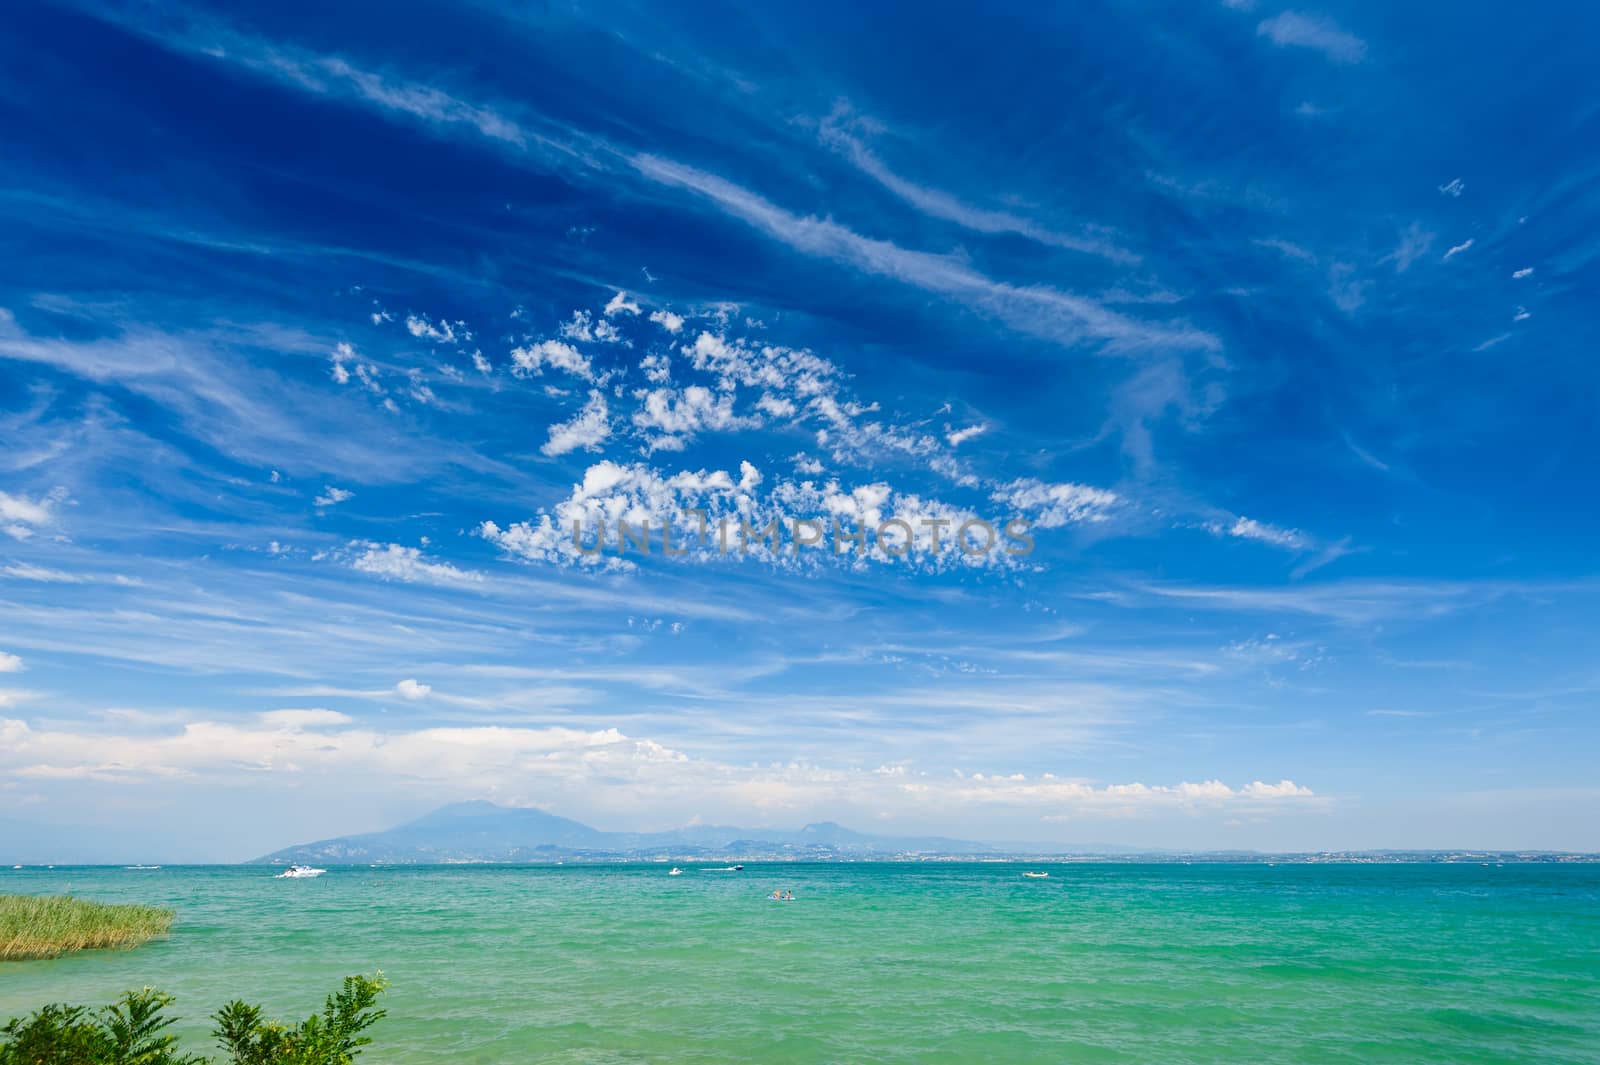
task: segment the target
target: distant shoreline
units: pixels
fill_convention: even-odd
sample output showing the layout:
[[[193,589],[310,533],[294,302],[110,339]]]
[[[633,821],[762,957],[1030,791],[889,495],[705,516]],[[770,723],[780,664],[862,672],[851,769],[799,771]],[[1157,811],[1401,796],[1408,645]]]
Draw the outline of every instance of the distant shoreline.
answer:
[[[484,866],[502,868],[649,867],[671,863],[696,866],[735,862],[774,865],[832,864],[957,865],[1192,865],[1551,865],[1600,863],[1600,853],[1572,852],[1408,851],[1404,852],[1339,852],[1251,854],[1216,852],[1096,855],[1092,854],[940,855],[781,855],[757,854],[642,856],[569,855],[541,860],[447,857],[407,859],[376,859],[315,855],[307,858],[333,868],[455,868]],[[237,862],[168,862],[160,866],[138,867],[119,862],[0,863],[0,876],[7,872],[65,871],[75,869],[126,869],[137,873],[178,868],[281,868],[291,863],[284,860],[255,859]]]

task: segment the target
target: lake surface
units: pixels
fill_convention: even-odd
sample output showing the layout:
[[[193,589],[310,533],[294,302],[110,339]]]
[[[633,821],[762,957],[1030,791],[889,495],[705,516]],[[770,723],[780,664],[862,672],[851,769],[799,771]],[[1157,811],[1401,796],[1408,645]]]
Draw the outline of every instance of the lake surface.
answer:
[[[663,866],[337,868],[317,880],[276,880],[265,867],[0,870],[0,893],[60,893],[174,906],[180,914],[172,937],[129,952],[86,954],[48,962],[0,964],[0,1019],[51,1001],[106,1002],[123,990],[152,984],[176,995],[189,1049],[208,1049],[206,1016],[232,996],[264,1003],[275,1016],[305,1015],[347,974],[380,970],[394,983],[365,1063],[569,1062],[1407,1062],[1600,1062],[1600,865],[1044,865],[942,864],[749,864],[741,874],[692,865],[673,878]],[[795,902],[765,901],[774,886],[793,890]],[[1050,868],[1048,880],[1022,879],[1022,868]]]

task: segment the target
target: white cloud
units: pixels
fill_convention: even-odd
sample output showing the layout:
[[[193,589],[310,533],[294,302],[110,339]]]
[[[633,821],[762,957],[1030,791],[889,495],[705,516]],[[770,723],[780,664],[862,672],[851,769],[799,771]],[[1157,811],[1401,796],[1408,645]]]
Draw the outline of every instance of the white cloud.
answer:
[[[423,684],[412,678],[407,678],[398,682],[395,689],[397,694],[408,700],[419,701],[427,698],[432,692],[431,686]]]
[[[1449,182],[1438,187],[1438,191],[1442,194],[1447,195],[1453,198],[1459,198],[1463,193],[1466,187],[1461,178],[1455,178]]]
[[[981,435],[987,431],[988,425],[977,424],[962,429],[947,432],[945,438],[950,447],[954,448],[969,440]]]
[[[641,313],[641,307],[635,302],[629,300],[625,292],[618,291],[605,306],[604,313],[607,317],[614,317],[619,314],[625,314],[636,316]]]
[[[1396,273],[1404,272],[1416,261],[1427,254],[1434,242],[1436,235],[1425,230],[1417,223],[1412,223],[1402,234],[1398,245],[1385,260],[1394,262]]]
[[[542,374],[546,366],[591,380],[594,376],[591,361],[570,344],[558,340],[548,339],[534,344],[514,349],[511,353],[513,361],[512,373],[519,377]]]
[[[1185,782],[1174,785],[1111,784],[1098,787],[1084,782],[1057,778],[1049,773],[1030,778],[1021,774],[994,776],[979,773],[961,777],[949,790],[964,803],[974,803],[1097,809],[1117,809],[1130,814],[1159,809],[1228,805],[1236,802],[1311,798],[1315,793],[1288,780],[1272,785],[1257,781],[1236,790],[1216,778],[1197,783]],[[919,790],[932,792],[936,789],[923,784]]]
[[[941,452],[947,445],[920,425],[906,426],[880,416],[879,404],[857,401],[844,390],[847,377],[836,364],[808,350],[707,329],[669,351],[651,350],[638,359],[637,367],[652,388],[614,389],[609,408],[615,414],[620,400],[631,400],[634,409],[620,416],[612,431],[631,431],[643,441],[645,453],[681,450],[701,432],[740,432],[763,427],[768,419],[811,430],[816,445],[840,461],[871,462],[891,453],[915,458],[941,475],[969,488],[978,482]],[[731,309],[717,317],[731,319]]]
[[[72,573],[26,563],[14,563],[0,571],[6,578],[46,583],[69,584],[87,584],[102,583],[133,587],[139,586],[142,582],[138,579],[121,574],[111,574],[100,572],[90,572]]]
[[[331,727],[350,724],[353,720],[350,716],[343,713],[321,708],[310,709],[286,709],[262,712],[257,715],[262,724],[271,728],[295,730],[307,728]]]
[[[596,320],[588,310],[576,310],[570,319],[560,327],[560,334],[568,340],[583,342],[622,343],[623,335],[612,322],[604,318]]]
[[[1231,523],[1210,522],[1206,527],[1213,535],[1231,537],[1259,542],[1286,549],[1299,550],[1310,546],[1310,539],[1302,532],[1272,525],[1241,516]]]
[[[1314,263],[1318,260],[1315,254],[1302,246],[1289,241],[1278,238],[1269,238],[1265,239],[1257,239],[1252,243],[1273,250],[1286,258],[1308,263]]]
[[[331,507],[349,500],[354,497],[354,492],[325,484],[323,493],[314,498],[313,504],[318,507]]]
[[[1515,279],[1524,279],[1530,276],[1534,273],[1534,268],[1530,267],[1515,270],[1511,276]]]
[[[863,236],[831,220],[798,216],[723,178],[658,156],[643,154],[630,160],[641,175],[663,184],[686,189],[714,202],[722,210],[794,249],[847,264],[865,273],[888,278],[949,297],[1020,330],[1067,345],[1094,343],[1119,348],[1167,347],[1214,351],[1221,346],[1215,336],[1182,323],[1151,323],[1127,317],[1093,300],[1041,285],[1019,287],[982,275],[961,258],[902,248],[888,241]]]
[[[18,563],[7,567],[2,571],[6,576],[15,579],[52,583],[67,583],[74,584],[83,582],[83,578],[78,575],[25,563]]]
[[[821,124],[821,140],[848,158],[857,168],[904,201],[926,214],[981,233],[1013,233],[1042,244],[1088,253],[1121,263],[1136,263],[1139,257],[1104,240],[1054,229],[1010,212],[972,206],[943,191],[915,183],[894,172],[856,136],[845,128],[852,118],[847,109],[842,107]]]
[[[1340,310],[1346,313],[1352,313],[1364,305],[1367,293],[1373,285],[1371,281],[1359,278],[1355,273],[1355,267],[1348,263],[1336,262],[1329,267],[1329,297]]]
[[[734,411],[735,396],[696,385],[680,390],[660,388],[635,393],[643,402],[632,418],[634,425],[649,434],[649,441],[653,449],[675,450],[681,448],[685,440],[703,431],[731,431],[757,427],[762,423],[757,416],[738,416]]]
[[[541,446],[541,453],[552,456],[559,456],[580,448],[590,451],[598,451],[600,446],[611,434],[606,398],[599,390],[591,390],[587,401],[581,411],[570,420],[550,426],[547,442]]]
[[[18,541],[29,539],[38,531],[53,524],[55,520],[55,507],[67,498],[66,489],[58,487],[46,495],[33,499],[0,491],[0,529]]]
[[[1035,526],[1046,529],[1072,524],[1102,522],[1121,501],[1114,492],[1074,483],[1048,483],[1033,479],[1018,479],[995,489],[991,496],[993,500],[1014,507],[1030,518]]]
[[[774,418],[781,419],[791,418],[797,413],[797,407],[792,400],[775,396],[769,393],[761,396],[756,405],[762,412]]]
[[[1367,47],[1364,41],[1340,28],[1336,23],[1326,17],[1290,11],[1262,21],[1258,26],[1257,33],[1272,40],[1275,45],[1304,47],[1319,51],[1335,62],[1350,63],[1360,62],[1365,56]]]
[[[424,375],[420,369],[412,368],[407,371],[407,377],[409,384],[408,393],[413,400],[424,405],[437,405],[437,397],[431,387],[425,383]]]
[[[447,563],[430,560],[417,548],[399,545],[357,541],[350,544],[350,551],[359,553],[352,556],[349,563],[355,570],[386,579],[448,587],[480,585],[485,579],[481,573],[460,569]]]
[[[287,82],[300,89],[321,95],[357,97],[380,107],[432,123],[469,125],[485,137],[521,146],[539,138],[520,127],[515,121],[490,109],[473,105],[429,85],[394,80],[353,66],[340,58],[299,53],[281,46],[262,46],[232,35],[221,35],[226,42],[226,56],[247,66]],[[217,31],[213,28],[206,38],[191,46],[217,54]]]
[[[1274,785],[1256,781],[1241,789],[1239,794],[1249,798],[1272,799],[1298,797],[1309,797],[1314,794],[1310,788],[1299,786],[1292,781],[1285,779]]]
[[[253,777],[266,790],[316,779],[337,783],[343,794],[400,784],[442,795],[534,796],[565,809],[600,806],[640,819],[688,804],[720,810],[800,815],[842,803],[859,810],[932,813],[940,817],[1004,807],[1049,820],[1070,816],[1142,817],[1177,811],[1248,809],[1265,813],[1316,800],[1311,789],[1286,779],[1272,785],[1258,780],[1235,788],[1215,779],[1164,785],[1094,783],[1043,773],[965,773],[919,769],[914,762],[867,769],[794,760],[741,764],[700,757],[612,728],[525,727],[477,725],[381,730],[324,709],[265,712],[248,721],[191,720],[172,730],[144,729],[118,734],[108,729],[32,728],[26,721],[0,718],[0,773],[24,779],[138,782],[174,778],[227,780],[231,786],[247,786]],[[395,691],[428,694],[428,687],[407,679]]]
[[[355,368],[355,374],[361,385],[368,391],[380,396],[385,391],[379,380],[380,375],[377,367],[370,363],[358,363]],[[344,379],[348,380],[347,374]]]
[[[684,318],[672,312],[664,310],[659,310],[649,314],[649,320],[659,325],[668,332],[676,334],[681,331],[684,324]]]
[[[1475,244],[1475,238],[1470,238],[1460,244],[1452,246],[1444,255],[1442,261],[1447,261],[1453,257],[1468,250]]]
[[[330,357],[332,364],[331,374],[334,381],[342,386],[350,382],[350,373],[345,364],[346,361],[355,361],[357,357],[355,350],[348,342],[341,341],[336,347],[335,351]]]
[[[12,521],[32,525],[43,524],[50,520],[50,508],[47,500],[30,501],[26,497],[16,496],[0,491],[0,520]]]
[[[0,652],[0,673],[14,673],[23,671],[25,667],[22,659],[17,655],[5,652]]]
[[[492,108],[472,104],[430,85],[396,79],[356,67],[339,57],[319,55],[238,34],[213,21],[194,31],[173,33],[163,38],[168,45],[238,65],[306,93],[324,96],[360,100],[382,109],[440,126],[467,126],[482,136],[521,148],[550,145],[546,139]],[[388,318],[388,312],[374,312],[373,319]]]
[[[920,570],[1017,566],[1026,561],[1022,539],[1004,536],[999,518],[986,536],[979,528],[970,529],[971,552],[958,548],[958,530],[983,516],[945,502],[895,490],[883,481],[846,488],[833,479],[823,483],[767,478],[749,462],[741,463],[737,477],[725,470],[685,470],[670,474],[641,463],[625,465],[606,460],[591,466],[566,500],[528,520],[503,527],[492,521],[483,522],[476,531],[508,554],[527,561],[615,569],[630,569],[635,563],[618,549],[618,521],[635,531],[648,526],[655,554],[663,554],[662,523],[670,523],[674,553],[702,562],[747,558],[782,567],[834,564],[854,568],[869,564],[892,564]],[[801,551],[796,545],[796,521],[818,521],[819,537]],[[866,549],[848,535],[833,539],[833,522],[844,532],[867,531]],[[1053,503],[1062,513],[1078,504],[1062,499]],[[776,527],[778,546],[761,533]],[[695,511],[705,512],[702,527]]]
[[[831,221],[796,216],[723,179],[658,156],[640,154],[625,158],[636,172],[658,183],[688,189],[708,198],[724,210],[797,249],[849,263],[859,269],[947,295],[1019,329],[1069,345],[1086,342],[1130,349],[1155,345],[1217,351],[1217,337],[1183,323],[1149,323],[1118,314],[1098,302],[1044,286],[1015,286],[979,273],[961,258],[905,249],[886,241],[865,237]],[[473,128],[486,137],[511,143],[547,159],[603,169],[618,153],[610,145],[570,129],[557,129],[556,139],[542,135],[489,108],[471,104],[432,87],[391,80],[333,57],[318,56],[233,35],[211,26],[204,35],[181,37],[174,44],[225,59],[308,92],[356,98],[442,126],[459,124]]]
[[[1525,321],[1531,317],[1531,313],[1524,307],[1518,305],[1512,321],[1517,322]]]
[[[435,323],[425,314],[414,314],[407,317],[406,326],[409,333],[414,337],[438,343],[456,344],[458,340],[456,327],[464,324],[459,322],[454,324],[444,320]],[[465,338],[470,340],[470,333],[466,333]]]

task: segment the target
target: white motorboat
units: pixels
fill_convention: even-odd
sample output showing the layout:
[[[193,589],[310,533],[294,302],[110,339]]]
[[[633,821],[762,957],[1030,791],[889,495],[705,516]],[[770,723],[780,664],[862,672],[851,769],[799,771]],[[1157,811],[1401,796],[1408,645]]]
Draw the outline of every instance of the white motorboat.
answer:
[[[669,872],[669,876],[676,876],[683,875],[683,869],[674,866]]]
[[[1022,877],[1035,879],[1046,878],[1050,875],[1048,872],[1024,872]]]
[[[282,873],[275,878],[313,878],[325,874],[328,870],[309,866],[291,865]]]

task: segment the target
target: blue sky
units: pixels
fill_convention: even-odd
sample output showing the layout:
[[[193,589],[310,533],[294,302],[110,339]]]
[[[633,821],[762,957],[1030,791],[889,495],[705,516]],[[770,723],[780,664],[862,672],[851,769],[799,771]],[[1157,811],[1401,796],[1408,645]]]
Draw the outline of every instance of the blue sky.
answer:
[[[34,856],[235,860],[304,838],[380,827],[456,798],[535,804],[612,829],[836,820],[875,831],[1192,847],[1600,847],[1595,664],[1596,184],[1600,155],[1586,7],[1541,16],[1484,5],[1234,3],[1002,6],[980,19],[952,6],[823,5],[793,12],[725,6],[47,5],[14,6],[0,45],[0,850]],[[684,506],[751,520],[837,518],[850,527],[898,518],[925,530],[913,550],[581,555],[571,523],[682,520]],[[1027,521],[1031,554],[933,552],[922,521]]]

